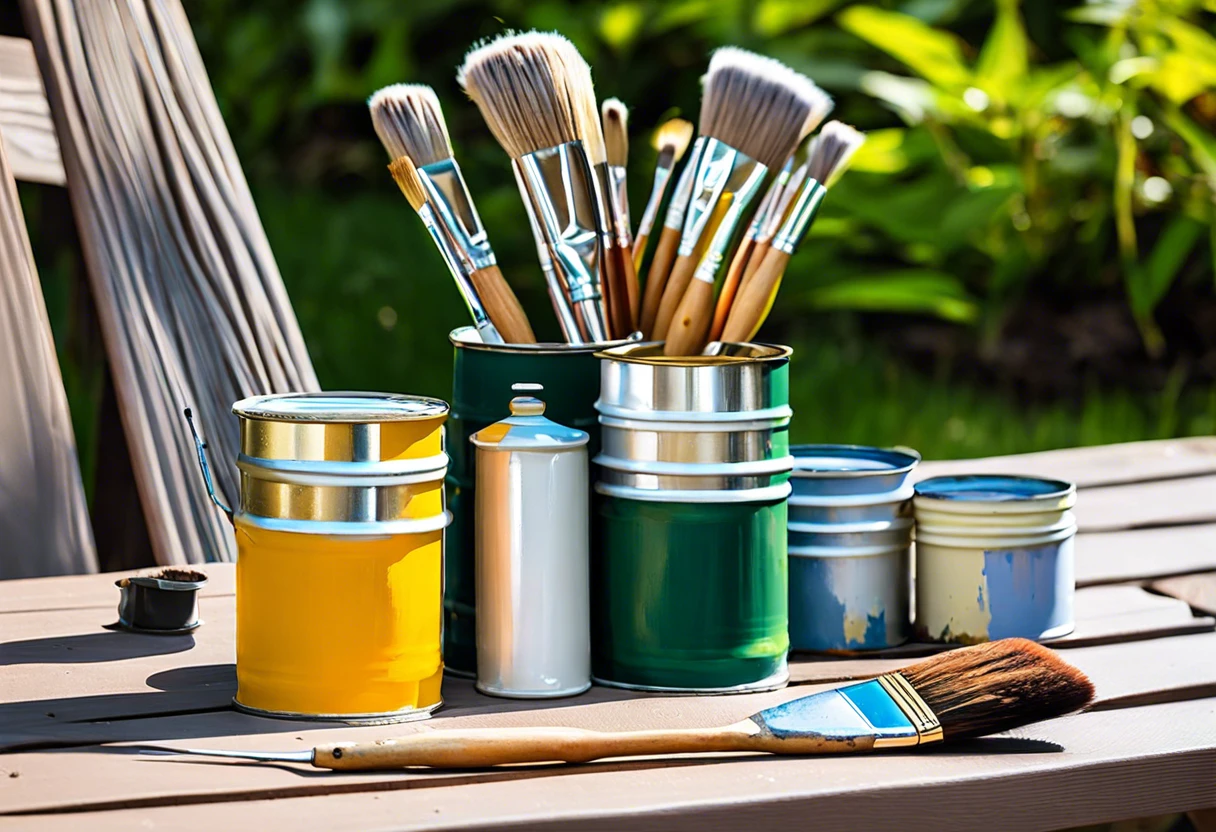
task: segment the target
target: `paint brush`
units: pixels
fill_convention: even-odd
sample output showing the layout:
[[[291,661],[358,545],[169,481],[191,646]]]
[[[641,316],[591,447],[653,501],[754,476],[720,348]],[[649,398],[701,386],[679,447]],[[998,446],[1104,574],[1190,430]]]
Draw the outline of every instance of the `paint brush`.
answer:
[[[680,247],[656,317],[654,337],[666,339],[665,355],[694,355],[704,346],[712,315],[715,281],[739,226],[747,217],[748,207],[770,173],[776,173],[796,147],[813,112],[826,108],[829,97],[806,77],[772,59],[732,47],[717,50],[709,63],[701,109],[700,150],[692,197],[682,233]]]
[[[666,213],[656,249],[648,270],[643,296],[640,326],[644,336],[648,339],[652,337],[656,319],[669,275],[676,258],[685,217],[691,197],[693,181],[696,174],[700,147],[694,144],[692,154],[685,164],[676,185]]]
[[[368,101],[374,128],[392,160],[408,157],[411,161],[410,167],[423,188],[434,227],[449,238],[450,244],[472,267],[466,281],[474,291],[464,299],[479,298],[484,311],[503,338],[510,343],[535,343],[536,339],[522,307],[499,269],[486,232],[476,211],[460,168],[454,157],[445,121],[436,95],[429,86],[414,84],[395,84],[377,91]]]
[[[628,312],[628,316],[614,317],[614,328],[616,337],[625,337],[637,328],[640,310],[640,292],[633,252],[633,235],[627,193],[626,170],[628,158],[627,108],[619,99],[611,98],[604,101],[601,108],[609,178],[609,199],[616,246],[616,262],[620,271],[619,282],[623,285],[626,304],[621,305],[621,309]]]
[[[658,211],[666,192],[674,166],[681,160],[691,141],[694,130],[693,124],[683,119],[675,118],[663,123],[655,133],[653,144],[657,152],[657,156],[651,191],[639,224],[634,243],[634,268],[640,271],[651,232],[657,219]]]
[[[200,749],[147,749],[144,753],[190,754],[281,762],[306,762],[322,769],[369,770],[421,766],[450,769],[521,763],[555,762],[578,763],[609,757],[695,753],[758,752],[793,755],[812,755],[906,748],[945,743],[1003,732],[1077,711],[1090,703],[1095,692],[1089,679],[1047,647],[1022,639],[1008,639],[950,651],[875,679],[787,701],[734,724],[718,728],[667,729],[614,733],[557,727],[430,730],[379,742],[329,744],[294,752],[211,751]]]
[[[603,342],[608,336],[601,277],[601,262],[607,229],[600,196],[583,136],[587,129],[586,107],[572,98],[569,67],[581,61],[572,45],[561,35],[532,32],[501,37],[472,49],[458,72],[457,80],[479,109],[496,139],[514,162],[532,228],[540,234],[537,242],[546,252],[562,293],[558,319],[575,321],[579,343]],[[598,135],[598,111],[594,131]]]
[[[772,308],[783,275],[790,258],[807,233],[829,189],[845,171],[851,158],[864,141],[864,135],[851,126],[833,120],[812,140],[805,178],[796,187],[791,183],[791,195],[780,226],[755,273],[744,281],[731,308],[721,337],[727,341],[747,341],[754,338]]]

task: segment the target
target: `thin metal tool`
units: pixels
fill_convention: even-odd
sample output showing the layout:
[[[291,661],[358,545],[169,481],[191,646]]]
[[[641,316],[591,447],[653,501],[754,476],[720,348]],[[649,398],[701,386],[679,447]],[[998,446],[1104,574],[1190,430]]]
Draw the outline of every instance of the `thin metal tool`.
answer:
[[[267,762],[297,762],[315,764],[315,751],[311,749],[300,751],[270,752],[203,749],[177,749],[158,746],[148,746],[139,748],[140,755],[159,756],[175,756],[182,755],[220,757],[252,760]]]

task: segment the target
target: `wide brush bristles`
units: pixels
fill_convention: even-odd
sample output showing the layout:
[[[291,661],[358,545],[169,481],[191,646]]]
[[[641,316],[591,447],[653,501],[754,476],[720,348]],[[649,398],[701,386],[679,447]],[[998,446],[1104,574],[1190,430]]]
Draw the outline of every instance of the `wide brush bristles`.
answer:
[[[570,94],[569,64],[581,73],[571,54],[578,53],[566,38],[552,33],[529,32],[503,36],[470,50],[458,72],[457,80],[479,109],[496,139],[513,158],[580,139],[586,116],[577,112]],[[593,100],[592,105],[598,135],[598,111]],[[581,79],[574,79],[577,87]]]
[[[1052,650],[1029,640],[1012,638],[950,651],[900,670],[941,723],[945,741],[1000,733],[1028,724],[1061,716],[1084,708],[1093,700],[1094,686],[1081,671],[1065,662]]]
[[[388,167],[393,178],[415,211],[419,211],[426,202],[427,198],[424,186],[411,159],[406,156],[401,156],[390,163]]]
[[[831,99],[809,79],[776,60],[733,47],[724,47],[714,52],[705,79],[700,118],[699,133],[717,139],[765,165],[770,171],[779,169],[804,135],[815,113],[826,112],[831,105]]]
[[[864,134],[852,127],[839,121],[831,121],[826,124],[820,132],[811,142],[808,175],[813,179],[829,187],[837,181],[847,168],[855,152],[865,141]]]
[[[439,102],[434,90],[428,86],[415,84],[394,84],[378,91],[369,98],[368,104],[374,128],[392,160],[408,155],[416,165],[429,165],[452,157],[450,140]]]
[[[604,101],[602,105],[602,118],[607,160],[610,165],[618,167],[623,167],[627,165],[629,145],[627,131],[628,109],[619,99],[611,98]]]
[[[601,120],[601,113],[597,101],[590,66],[570,41],[561,37],[561,43],[555,44],[554,53],[563,63],[567,95],[571,103],[579,136],[583,143],[589,164],[593,166],[607,162],[605,142]]]

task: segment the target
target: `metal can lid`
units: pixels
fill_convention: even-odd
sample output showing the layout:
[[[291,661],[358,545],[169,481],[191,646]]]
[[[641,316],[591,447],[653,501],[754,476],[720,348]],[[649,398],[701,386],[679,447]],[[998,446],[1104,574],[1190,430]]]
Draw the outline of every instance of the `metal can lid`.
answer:
[[[370,423],[408,421],[444,416],[449,410],[448,404],[441,400],[422,396],[369,392],[353,392],[343,391],[276,394],[252,397],[236,402],[232,408],[233,413],[246,418],[278,421],[320,423]]]
[[[545,403],[536,396],[525,395],[513,398],[510,403],[511,416],[478,431],[469,439],[475,446],[492,450],[527,451],[560,451],[583,447],[589,442],[589,436],[586,432],[557,424],[544,416]],[[543,391],[543,385],[532,383],[517,383],[512,385],[513,392],[538,393]]]

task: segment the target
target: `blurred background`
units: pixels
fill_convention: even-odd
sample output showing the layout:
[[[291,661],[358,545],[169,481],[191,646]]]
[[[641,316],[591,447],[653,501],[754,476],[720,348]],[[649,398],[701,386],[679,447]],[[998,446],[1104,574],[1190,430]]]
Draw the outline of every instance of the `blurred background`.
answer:
[[[795,440],[911,445],[930,457],[964,457],[1216,432],[1216,37],[1216,0],[1093,0],[914,0],[852,3],[839,0],[627,0],[609,3],[500,0],[209,0],[185,5],[323,385],[450,396],[450,331],[468,318],[423,229],[390,179],[364,103],[374,89],[400,80],[431,84],[444,103],[453,143],[506,274],[542,337],[557,333],[508,161],[454,81],[454,70],[471,42],[511,29],[557,29],[572,39],[592,63],[600,97],[619,96],[631,107],[631,189],[636,219],[650,183],[653,127],[674,114],[696,120],[700,76],[713,47],[730,43],[773,55],[811,76],[837,99],[835,116],[868,131],[869,139],[794,259],[761,339],[791,344]],[[53,321],[88,484],[106,372],[63,189],[23,186],[22,195]],[[4,33],[20,34],[20,20],[4,11]]]

